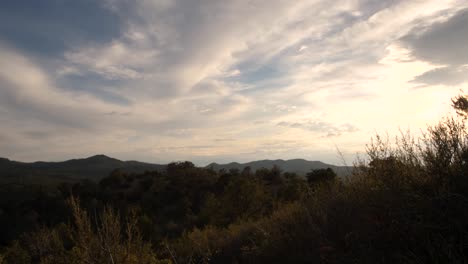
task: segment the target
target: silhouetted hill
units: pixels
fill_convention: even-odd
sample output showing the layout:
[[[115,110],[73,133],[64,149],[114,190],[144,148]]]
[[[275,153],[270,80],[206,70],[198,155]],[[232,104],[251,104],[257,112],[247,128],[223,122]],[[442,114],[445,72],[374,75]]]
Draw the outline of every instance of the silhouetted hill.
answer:
[[[266,168],[271,169],[275,165],[279,166],[284,172],[294,172],[300,175],[306,175],[306,173],[316,169],[323,169],[330,168],[334,170],[339,176],[345,176],[350,174],[352,170],[352,167],[342,166],[337,166],[328,164],[318,161],[310,161],[302,159],[297,159],[285,160],[280,159],[276,160],[264,160],[254,161],[246,163],[240,163],[234,162],[226,164],[222,164],[212,163],[205,167],[210,168],[216,171],[223,169],[229,170],[232,169],[237,169],[241,170],[246,167],[250,167],[254,171],[262,168]]]
[[[14,161],[4,158],[0,158],[0,180],[3,182],[17,182],[38,183],[47,183],[47,181],[72,181],[87,178],[97,180],[109,175],[113,170],[118,169],[131,173],[140,173],[149,170],[164,170],[166,165],[153,164],[134,161],[123,161],[103,155],[97,155],[82,159],[74,159],[61,162],[45,162],[41,161],[30,163]]]
[[[118,169],[130,173],[138,173],[156,170],[160,171],[165,170],[166,165],[153,164],[135,161],[123,161],[103,155],[97,155],[82,159],[73,159],[61,162],[45,162],[41,161],[29,163],[25,162],[13,161],[6,158],[0,158],[0,182],[5,183],[33,183],[44,184],[85,179],[99,180],[104,177],[108,176],[113,170]],[[300,175],[304,175],[308,172],[314,169],[331,168],[340,176],[345,176],[350,174],[352,167],[336,166],[317,161],[309,161],[302,159],[293,159],[291,160],[266,160],[254,161],[246,163],[239,163],[235,162],[227,164],[221,164],[213,163],[207,166],[217,171],[221,169],[237,169],[241,170],[248,166],[254,171],[261,168],[272,168],[274,164],[278,166],[285,172],[294,172]]]

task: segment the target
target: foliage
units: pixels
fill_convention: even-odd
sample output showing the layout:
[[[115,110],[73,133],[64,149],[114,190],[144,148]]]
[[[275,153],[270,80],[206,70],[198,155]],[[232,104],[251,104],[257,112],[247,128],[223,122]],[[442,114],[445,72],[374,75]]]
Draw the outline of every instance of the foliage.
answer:
[[[421,138],[415,139],[408,133],[402,133],[393,141],[387,138],[376,135],[367,147],[367,159],[357,161],[352,177],[340,180],[331,169],[313,170],[304,178],[291,173],[284,173],[277,166],[272,169],[216,171],[196,167],[189,162],[170,163],[164,172],[159,171],[131,174],[117,170],[99,182],[63,183],[56,189],[21,188],[0,194],[4,198],[0,213],[3,249],[0,255],[0,263],[251,263],[468,263],[468,135],[466,127],[466,97],[453,99],[454,106],[460,117],[447,118],[428,128]]]
[[[120,216],[107,206],[99,216],[91,217],[79,206],[79,200],[72,197],[69,201],[73,216],[73,224],[68,225],[62,224],[53,228],[44,227],[32,233],[23,236],[19,241],[15,241],[6,251],[4,263],[39,263],[43,264],[78,263],[149,263],[171,263],[167,260],[158,260],[150,243],[144,241],[137,227],[137,220],[134,215],[129,217],[122,224]]]
[[[331,168],[326,168],[328,169],[320,169],[314,170],[308,173],[307,174],[306,176],[309,183],[309,184],[313,184],[318,182],[329,181],[336,179],[337,175],[336,174]]]

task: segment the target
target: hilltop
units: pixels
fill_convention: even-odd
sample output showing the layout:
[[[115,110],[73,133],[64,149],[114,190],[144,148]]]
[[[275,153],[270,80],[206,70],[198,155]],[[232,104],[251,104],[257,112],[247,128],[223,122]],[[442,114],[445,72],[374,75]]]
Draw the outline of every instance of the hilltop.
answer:
[[[109,175],[113,170],[118,169],[128,173],[141,173],[147,171],[162,171],[166,169],[166,164],[157,164],[134,161],[124,161],[101,154],[85,158],[79,159],[74,159],[58,162],[49,162],[39,161],[30,163],[10,160],[6,158],[0,158],[0,181],[4,183],[6,182],[25,183],[34,183],[43,184],[52,182],[69,181],[75,181],[85,179],[89,179],[97,181]],[[216,171],[223,169],[227,170],[234,169],[242,170],[246,167],[250,167],[254,171],[263,168],[271,169],[275,165],[279,167],[284,172],[289,172],[304,176],[308,172],[317,169],[331,168],[340,176],[345,176],[351,173],[352,167],[330,165],[319,161],[310,161],[302,159],[297,159],[285,160],[279,159],[277,160],[261,160],[244,163],[240,163],[234,162],[226,164],[211,163],[205,168],[210,168]]]
[[[141,173],[145,171],[160,171],[165,169],[165,165],[154,164],[135,161],[123,161],[100,154],[82,159],[75,159],[59,162],[48,162],[40,161],[29,163],[16,161],[12,161],[6,158],[0,158],[0,180],[4,182],[17,182],[38,183],[45,183],[49,181],[74,181],[87,178],[97,181],[109,175],[109,173],[116,169],[120,169],[129,173]]]
[[[340,176],[345,176],[351,174],[352,167],[346,166],[337,166],[329,164],[324,163],[320,161],[310,161],[303,159],[294,159],[286,160],[279,159],[275,160],[261,160],[244,163],[240,163],[234,162],[225,164],[211,163],[205,167],[218,171],[222,169],[228,170],[232,169],[236,169],[241,170],[249,166],[253,171],[264,168],[271,169],[275,165],[279,167],[283,172],[289,172],[304,176],[305,175],[312,170],[321,169],[331,168]]]

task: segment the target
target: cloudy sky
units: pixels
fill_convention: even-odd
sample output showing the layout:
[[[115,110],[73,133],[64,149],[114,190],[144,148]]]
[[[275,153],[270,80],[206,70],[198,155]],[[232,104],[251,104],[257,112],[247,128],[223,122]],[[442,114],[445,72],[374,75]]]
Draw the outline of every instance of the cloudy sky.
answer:
[[[397,134],[398,129],[417,131],[435,122],[450,111],[450,98],[468,87],[468,0],[225,0],[2,0],[0,12],[0,156],[23,161],[62,160],[101,153],[124,160],[133,159],[158,163],[180,160],[191,160],[200,165],[215,162],[300,158],[339,164],[338,148],[350,163],[375,133]]]

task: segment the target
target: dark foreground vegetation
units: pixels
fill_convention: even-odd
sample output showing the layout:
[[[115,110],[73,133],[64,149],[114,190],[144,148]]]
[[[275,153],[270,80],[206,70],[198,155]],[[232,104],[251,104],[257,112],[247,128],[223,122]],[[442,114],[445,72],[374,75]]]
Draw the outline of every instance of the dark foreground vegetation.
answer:
[[[429,128],[422,138],[416,140],[404,132],[393,143],[377,136],[367,147],[368,157],[356,163],[353,175],[347,179],[338,178],[332,170],[323,169],[310,172],[305,178],[289,173],[284,173],[277,167],[252,172],[249,168],[218,172],[205,168],[198,168],[189,162],[168,164],[166,172],[149,172],[138,174],[128,174],[117,170],[99,182],[64,183],[55,188],[10,185],[1,189],[0,234],[1,244],[0,263],[466,263],[468,259],[468,136],[465,124],[468,101],[462,97],[454,99],[454,105],[460,114],[458,118],[448,118]]]

